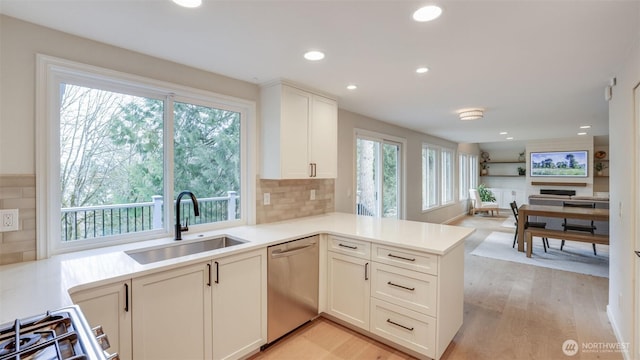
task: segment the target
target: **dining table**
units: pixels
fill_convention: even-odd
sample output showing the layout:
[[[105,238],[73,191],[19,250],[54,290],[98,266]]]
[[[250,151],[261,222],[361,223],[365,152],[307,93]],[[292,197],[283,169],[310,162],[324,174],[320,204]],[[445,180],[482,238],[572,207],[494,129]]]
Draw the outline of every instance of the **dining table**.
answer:
[[[609,209],[572,207],[568,207],[547,205],[535,205],[523,204],[518,208],[517,239],[519,252],[525,252],[525,224],[528,220],[528,216],[538,216],[564,218],[584,220],[603,221],[609,221]]]

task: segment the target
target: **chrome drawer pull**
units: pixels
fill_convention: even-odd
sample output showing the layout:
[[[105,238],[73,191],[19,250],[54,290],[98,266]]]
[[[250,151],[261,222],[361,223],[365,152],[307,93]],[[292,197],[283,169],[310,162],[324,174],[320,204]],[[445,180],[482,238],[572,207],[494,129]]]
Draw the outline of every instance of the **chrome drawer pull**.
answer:
[[[413,327],[409,327],[399,324],[395,322],[390,319],[387,319],[388,324],[389,323],[405,329],[411,331],[415,330],[414,329]]]
[[[338,246],[347,248],[355,250],[357,249],[357,246],[353,246],[345,245],[341,243],[339,244],[338,245]]]
[[[400,285],[393,283],[390,281],[389,280],[387,284],[393,286],[397,287],[411,291],[414,291],[415,289],[416,288],[412,288]]]
[[[415,258],[408,258],[400,256],[394,255],[390,253],[389,252],[388,257],[396,258],[409,261],[413,261],[412,262],[416,260]]]

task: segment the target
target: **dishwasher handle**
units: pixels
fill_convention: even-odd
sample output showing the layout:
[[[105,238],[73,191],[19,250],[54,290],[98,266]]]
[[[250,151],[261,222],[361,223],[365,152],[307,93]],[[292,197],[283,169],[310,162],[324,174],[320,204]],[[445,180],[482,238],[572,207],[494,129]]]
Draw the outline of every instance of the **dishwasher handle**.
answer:
[[[316,243],[312,243],[312,244],[283,251],[278,249],[273,251],[271,254],[271,258],[275,258],[292,256],[300,253],[312,247],[316,246]]]

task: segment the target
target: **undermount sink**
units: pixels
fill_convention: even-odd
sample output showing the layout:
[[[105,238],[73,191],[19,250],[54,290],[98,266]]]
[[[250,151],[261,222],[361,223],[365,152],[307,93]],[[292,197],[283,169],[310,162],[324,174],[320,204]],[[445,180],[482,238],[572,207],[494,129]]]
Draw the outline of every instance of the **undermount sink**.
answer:
[[[238,245],[245,242],[227,237],[219,237],[210,239],[196,241],[175,245],[168,245],[163,247],[148,249],[129,251],[125,253],[139,263],[144,265],[155,262],[213,250]]]

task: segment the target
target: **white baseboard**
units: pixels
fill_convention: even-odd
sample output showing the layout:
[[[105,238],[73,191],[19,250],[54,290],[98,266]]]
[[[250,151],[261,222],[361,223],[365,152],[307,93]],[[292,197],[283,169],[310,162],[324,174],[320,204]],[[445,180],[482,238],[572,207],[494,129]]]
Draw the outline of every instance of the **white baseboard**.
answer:
[[[620,343],[627,343],[631,344],[631,342],[625,341],[622,337],[621,333],[617,324],[614,319],[612,312],[611,314],[611,309],[609,305],[607,305],[607,316],[610,322],[615,336],[619,344]],[[631,353],[632,352],[634,351],[634,347],[632,346],[631,345],[627,352],[622,352],[622,353],[624,360],[632,360]]]
[[[459,220],[463,218],[467,215],[466,211],[465,213],[462,213],[454,217],[443,222],[442,224],[449,224]]]

